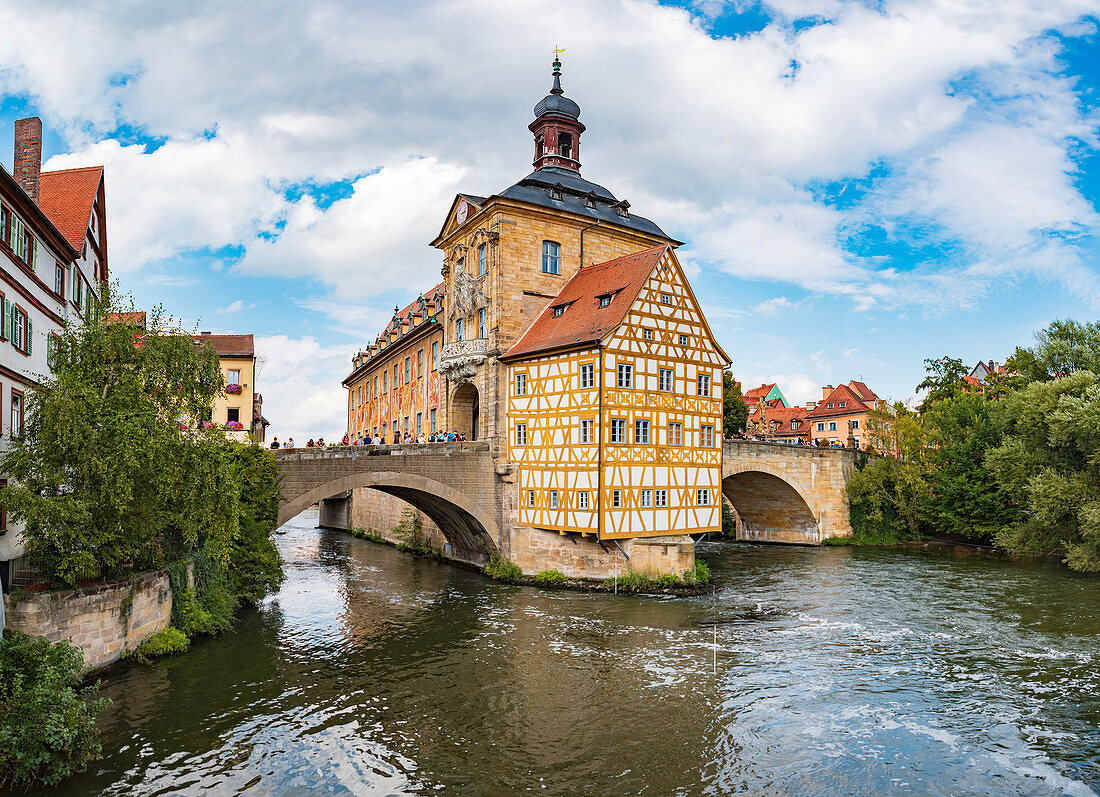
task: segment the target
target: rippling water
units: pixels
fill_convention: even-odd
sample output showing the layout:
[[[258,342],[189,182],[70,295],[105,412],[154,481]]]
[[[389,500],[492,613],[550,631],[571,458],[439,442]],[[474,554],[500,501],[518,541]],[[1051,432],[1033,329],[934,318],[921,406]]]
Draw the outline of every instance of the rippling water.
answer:
[[[473,794],[680,795],[1095,794],[1100,782],[1100,581],[1051,566],[1023,565],[989,558],[888,551],[700,545],[718,581],[714,595],[688,599],[577,594],[498,585],[462,568],[411,558],[382,546],[313,528],[317,514],[306,513],[283,528],[278,538],[289,573],[283,590],[221,638],[198,641],[184,657],[110,671],[102,691],[115,702],[103,716],[105,757],[97,771],[67,783],[53,794]]]

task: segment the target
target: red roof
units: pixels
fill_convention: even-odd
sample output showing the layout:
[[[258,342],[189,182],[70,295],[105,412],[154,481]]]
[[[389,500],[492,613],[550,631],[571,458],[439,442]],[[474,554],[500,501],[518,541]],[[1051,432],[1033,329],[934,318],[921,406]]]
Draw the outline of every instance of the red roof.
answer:
[[[40,174],[40,188],[39,207],[73,248],[78,252],[82,252],[89,227],[92,209],[103,177],[103,166],[44,172]]]
[[[846,385],[842,384],[833,389],[827,397],[818,403],[814,409],[807,412],[806,418],[816,418],[849,415],[865,412],[872,408],[875,401],[879,400],[878,396],[863,383],[852,381]]]
[[[199,334],[192,336],[196,343],[205,343],[209,345],[222,357],[254,357],[254,342],[252,334],[240,335]]]
[[[146,326],[146,312],[142,311],[129,312],[109,313],[105,315],[105,319],[106,323],[121,323],[133,327],[144,329]]]
[[[500,359],[514,358],[557,349],[581,346],[599,341],[618,327],[654,268],[669,248],[667,244],[658,246],[602,263],[581,268],[565,283],[561,290],[520,338]],[[607,307],[600,307],[600,299],[610,295],[612,300]],[[554,317],[555,308],[565,308],[560,316]]]
[[[753,388],[744,393],[742,397],[745,403],[751,405],[756,405],[761,398],[765,398],[775,386],[775,382],[770,384],[763,384],[757,388]]]
[[[797,406],[789,408],[785,408],[780,405],[767,411],[765,416],[769,427],[766,433],[782,436],[795,436],[808,435],[811,426],[806,420],[807,412],[806,408]],[[772,421],[778,421],[779,425],[774,432],[769,428]],[[800,421],[798,428],[792,428],[792,421]]]

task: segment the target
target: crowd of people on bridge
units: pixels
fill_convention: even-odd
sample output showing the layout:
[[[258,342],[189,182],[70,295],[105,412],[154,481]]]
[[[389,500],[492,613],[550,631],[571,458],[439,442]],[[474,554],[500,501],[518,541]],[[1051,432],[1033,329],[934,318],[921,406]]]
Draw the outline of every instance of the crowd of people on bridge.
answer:
[[[311,439],[306,444],[306,448],[333,446],[386,445],[464,442],[468,439],[465,434],[455,431],[444,432],[440,431],[426,436],[422,433],[416,436],[407,433],[393,432],[393,440],[388,440],[377,434],[373,436],[365,435],[358,438],[351,438],[346,433],[339,443],[326,443],[323,438]],[[270,445],[270,449],[291,449],[296,447],[292,437],[281,443],[275,435]]]

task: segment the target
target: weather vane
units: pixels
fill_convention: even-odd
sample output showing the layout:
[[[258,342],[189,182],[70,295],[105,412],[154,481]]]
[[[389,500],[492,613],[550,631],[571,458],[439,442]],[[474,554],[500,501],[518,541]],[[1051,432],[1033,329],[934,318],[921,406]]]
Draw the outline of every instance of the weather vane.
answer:
[[[553,53],[557,56],[564,52],[565,52],[565,48],[554,48]]]

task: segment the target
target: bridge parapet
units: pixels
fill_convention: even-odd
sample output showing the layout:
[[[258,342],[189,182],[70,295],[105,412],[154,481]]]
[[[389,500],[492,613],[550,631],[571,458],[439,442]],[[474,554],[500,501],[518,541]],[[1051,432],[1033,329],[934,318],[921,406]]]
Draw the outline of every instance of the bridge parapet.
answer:
[[[396,444],[345,446],[331,446],[311,448],[278,449],[275,456],[280,460],[316,460],[358,458],[369,456],[449,455],[475,452],[488,452],[490,448],[488,442],[472,441],[463,442],[412,444]]]

